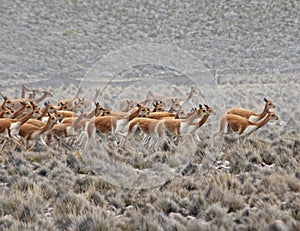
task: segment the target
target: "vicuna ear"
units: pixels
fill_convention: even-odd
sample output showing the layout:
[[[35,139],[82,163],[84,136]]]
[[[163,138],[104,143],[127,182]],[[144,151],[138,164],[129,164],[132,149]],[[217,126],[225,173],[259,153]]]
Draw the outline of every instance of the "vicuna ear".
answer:
[[[202,109],[202,105],[200,104],[199,103],[199,108]]]
[[[206,103],[205,105],[206,109],[209,109],[209,107]]]
[[[99,102],[95,102],[95,106],[98,107],[99,106]]]
[[[142,106],[139,104],[135,105],[139,108]]]
[[[266,103],[268,101],[265,97],[264,100]]]
[[[44,105],[47,106],[49,102],[44,102]]]

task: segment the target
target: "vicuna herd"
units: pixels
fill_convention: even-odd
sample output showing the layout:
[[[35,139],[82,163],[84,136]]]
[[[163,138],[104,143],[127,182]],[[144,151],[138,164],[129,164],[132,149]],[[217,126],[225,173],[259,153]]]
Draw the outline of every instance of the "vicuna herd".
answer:
[[[80,88],[74,98],[59,100],[55,105],[45,100],[48,96],[52,96],[51,92],[33,89],[23,86],[20,99],[11,99],[1,94],[3,99],[0,105],[0,135],[1,149],[19,149],[27,151],[36,148],[39,144],[52,149],[64,145],[80,147],[89,150],[99,143],[113,143],[116,148],[133,147],[137,144],[142,145],[150,152],[163,151],[166,143],[173,149],[181,143],[184,137],[189,136],[196,142],[200,141],[197,131],[205,124],[209,117],[217,113],[207,104],[200,104],[188,112],[183,109],[198,91],[193,86],[187,98],[180,98],[176,96],[166,96],[149,93],[146,100],[140,101],[133,99],[125,99],[119,102],[119,111],[114,111],[101,105],[97,100],[100,92],[96,91],[94,98],[90,100],[78,97]],[[263,110],[259,115],[245,108],[231,108],[220,119],[220,129],[212,135],[214,137],[230,132],[238,133],[239,139],[245,141],[245,138],[271,120],[279,120],[279,116],[269,110],[275,108],[273,102],[265,98],[265,105]]]

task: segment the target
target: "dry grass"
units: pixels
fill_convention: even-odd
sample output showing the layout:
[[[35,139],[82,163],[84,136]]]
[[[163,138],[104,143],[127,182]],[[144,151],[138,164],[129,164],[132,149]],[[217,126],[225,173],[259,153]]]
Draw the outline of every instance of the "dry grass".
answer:
[[[300,156],[299,127],[295,116],[299,111],[299,107],[288,104],[288,99],[277,97],[270,87],[265,85],[255,86],[256,95],[249,101],[244,94],[251,94],[252,85],[247,85],[247,91],[241,95],[240,91],[245,85],[241,82],[235,81],[236,90],[232,92],[227,87],[226,77],[220,86],[228,105],[236,104],[234,94],[239,94],[240,103],[246,106],[255,107],[255,111],[259,111],[263,103],[260,96],[266,95],[279,105],[278,107],[289,114],[286,127],[270,125],[258,132],[256,137],[250,137],[245,144],[238,145],[233,137],[226,138],[217,156],[217,161],[211,164],[207,170],[203,171],[201,164],[207,155],[206,150],[210,136],[206,129],[197,150],[182,172],[168,178],[167,182],[153,188],[145,189],[131,189],[106,182],[107,178],[99,173],[94,167],[112,158],[123,163],[125,167],[131,165],[135,170],[144,171],[152,168],[154,163],[160,163],[176,169],[181,159],[172,157],[172,153],[141,154],[125,151],[110,151],[103,154],[93,167],[86,163],[86,159],[79,155],[77,149],[60,149],[54,152],[36,151],[23,153],[1,150],[0,173],[0,230],[7,230],[199,230],[300,230]],[[295,88],[287,88],[276,81],[272,87],[287,90],[293,94],[290,98],[299,96]],[[90,151],[89,158],[96,158],[99,154],[95,151]],[[127,181],[130,186],[131,175],[127,174]],[[113,172],[118,176],[123,177],[119,172]]]

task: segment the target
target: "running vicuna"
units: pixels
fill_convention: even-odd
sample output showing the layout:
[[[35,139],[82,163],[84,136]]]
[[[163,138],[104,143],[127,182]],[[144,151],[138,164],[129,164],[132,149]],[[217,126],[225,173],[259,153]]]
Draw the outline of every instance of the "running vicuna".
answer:
[[[154,130],[154,135],[151,136],[150,145],[149,144],[150,149],[154,149],[158,150],[162,148],[162,146],[166,140],[167,138],[166,136],[167,134],[171,141],[171,146],[175,147],[174,138],[179,139],[182,135],[187,133],[190,125],[191,125],[196,118],[200,118],[205,115],[207,114],[207,112],[206,107],[205,107],[200,104],[199,107],[194,112],[191,116],[185,119],[167,118],[160,120],[157,124]]]
[[[51,129],[57,121],[55,115],[50,115],[52,114],[48,113],[49,118],[46,124],[43,125],[45,126],[39,127],[32,124],[28,124],[26,123],[21,126],[19,131],[20,141],[20,143],[23,139],[25,142],[25,150],[27,151],[32,149],[38,145],[38,141],[40,141],[44,146],[48,147],[43,138],[42,137],[43,134]],[[29,142],[31,141],[35,142],[31,148],[29,148]]]
[[[6,139],[6,141],[9,140],[11,140],[17,144],[22,145],[19,141],[19,140],[18,136],[20,127],[27,121],[32,117],[34,117],[36,118],[41,115],[41,114],[40,110],[33,110],[32,108],[32,111],[25,115],[21,118],[19,119],[5,118],[1,118],[0,121],[0,135],[1,137]],[[3,148],[4,147],[6,142],[5,141],[2,147]]]
[[[226,132],[227,128],[231,129],[234,132],[239,134],[239,138],[238,141],[243,140],[241,141],[245,142],[245,138],[255,131],[263,126],[271,120],[277,120],[280,118],[273,112],[268,112],[266,116],[263,119],[256,123],[252,122],[248,119],[237,115],[230,114],[226,114],[220,118],[220,127],[219,131],[213,134],[214,138],[218,135],[224,135]]]
[[[96,137],[95,136],[97,132],[98,134],[102,140],[103,141],[107,141],[107,135],[111,134],[116,138],[121,135],[122,138],[127,133],[128,127],[128,123],[133,119],[136,117],[142,117],[147,116],[150,112],[150,108],[138,104],[130,113],[130,114],[125,116],[122,114],[118,115],[118,114],[107,116],[100,116],[96,117],[90,121],[87,127],[88,140],[87,140],[86,145],[85,145],[87,149],[90,146],[91,142],[95,142],[96,141]]]
[[[271,109],[275,108],[275,106],[272,101],[265,98],[264,97],[265,105],[263,110],[261,113],[257,114],[248,109],[242,108],[232,108],[227,111],[226,114],[232,114],[241,116],[246,118],[253,122],[257,122],[265,117],[269,111]]]
[[[207,113],[203,115],[201,119],[197,122],[194,122],[189,126],[187,134],[193,135],[195,140],[198,141],[200,141],[199,136],[197,134],[197,130],[207,121],[208,117],[212,115],[216,115],[216,112],[209,106],[205,104],[204,106],[206,107]]]

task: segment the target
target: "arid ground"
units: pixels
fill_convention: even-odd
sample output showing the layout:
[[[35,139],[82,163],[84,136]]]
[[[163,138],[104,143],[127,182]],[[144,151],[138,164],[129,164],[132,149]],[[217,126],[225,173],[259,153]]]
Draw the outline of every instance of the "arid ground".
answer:
[[[86,78],[97,66],[99,59],[112,56],[119,50],[139,44],[163,44],[182,49],[200,60],[210,74],[195,85],[200,90],[186,110],[203,102],[213,106],[218,114],[209,118],[206,125],[199,130],[200,141],[182,147],[176,153],[162,152],[153,153],[129,151],[133,149],[117,150],[110,146],[98,146],[88,152],[79,146],[62,146],[50,151],[42,147],[26,152],[14,151],[7,148],[0,150],[0,230],[273,230],[300,230],[300,93],[299,16],[300,6],[298,1],[275,2],[209,1],[178,2],[160,1],[152,3],[141,1],[75,1],[2,1],[0,5],[1,18],[0,41],[0,92],[11,98],[20,98],[22,85],[49,91],[54,95],[46,99],[55,104],[61,99],[73,97],[81,84],[85,90],[78,96],[91,99],[96,88],[103,89],[97,101],[113,108],[116,101],[124,97],[144,99],[150,89],[153,93],[171,95],[171,86],[177,86],[181,89],[180,96],[185,98],[193,82],[173,64],[184,62],[176,56],[169,66],[158,65],[165,61],[132,65],[115,74],[122,82],[105,80],[95,72],[92,78]],[[230,135],[216,144],[212,144],[212,134],[218,127],[219,117],[230,107],[245,107],[257,112],[261,112],[264,105],[263,97],[272,100],[277,107],[273,110],[280,116],[280,121],[270,122],[248,138],[244,144],[238,144],[235,136]],[[140,84],[146,77],[148,86]],[[117,66],[119,59],[110,62]],[[156,166],[155,171],[146,172]]]

